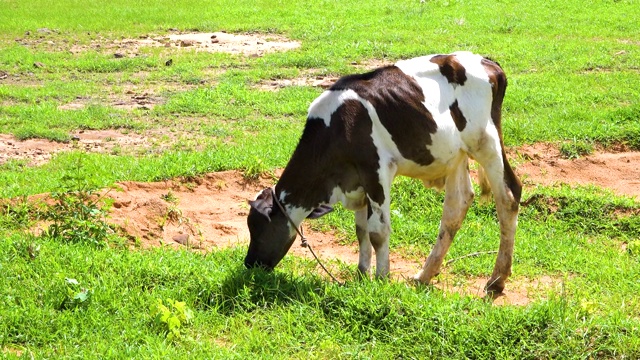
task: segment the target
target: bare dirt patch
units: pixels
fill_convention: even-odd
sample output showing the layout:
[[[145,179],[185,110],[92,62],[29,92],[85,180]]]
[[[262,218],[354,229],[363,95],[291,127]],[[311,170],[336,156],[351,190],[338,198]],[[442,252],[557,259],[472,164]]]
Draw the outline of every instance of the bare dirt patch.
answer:
[[[51,51],[68,51],[74,54],[90,51],[97,51],[103,53],[111,53],[117,58],[132,57],[139,56],[142,49],[146,47],[161,47],[169,49],[211,52],[223,52],[238,55],[259,57],[272,52],[293,50],[301,46],[300,42],[290,40],[282,36],[274,34],[232,34],[225,32],[181,32],[177,30],[172,30],[173,33],[160,35],[154,34],[143,35],[135,39],[111,39],[98,34],[87,43],[83,43],[65,38],[61,39],[59,31],[44,28],[26,32],[24,37],[15,40],[21,45],[40,48]]]
[[[273,179],[264,177],[256,181],[248,181],[237,171],[212,173],[200,178],[174,180],[152,183],[123,182],[116,185],[121,191],[110,190],[106,196],[114,200],[111,216],[115,224],[120,226],[143,248],[157,246],[162,244],[177,248],[184,246],[205,250],[241,245],[248,245],[249,233],[245,222],[249,209],[247,201],[253,199],[260,190],[273,185]],[[303,228],[317,255],[327,259],[338,259],[347,263],[358,263],[357,246],[340,246],[338,237],[332,232],[321,232],[313,230],[306,221]],[[292,252],[297,255],[312,258],[309,251],[299,246],[299,242],[292,247]],[[392,256],[391,261],[403,268],[405,260],[398,256]],[[417,272],[418,267],[412,266],[413,270]]]
[[[109,95],[108,99],[94,99],[90,97],[78,97],[72,102],[58,106],[58,110],[80,110],[92,104],[108,105],[118,109],[129,110],[137,109],[144,110],[151,110],[155,105],[164,103],[165,99],[154,94],[150,91],[136,92],[132,90],[128,90],[124,94],[119,96],[114,94]]]
[[[260,89],[270,91],[276,91],[280,89],[292,86],[311,86],[326,89],[330,88],[340,77],[338,76],[313,75],[314,72],[319,72],[319,69],[308,69],[304,75],[293,79],[272,79],[262,81],[256,85]],[[357,71],[362,72],[370,71],[370,70],[394,64],[392,62],[385,60],[369,60],[371,61],[357,62],[352,62],[351,64]]]
[[[630,196],[640,200],[640,152],[634,151],[608,152],[598,152],[575,159],[567,159],[563,157],[556,145],[545,143],[539,143],[525,146],[512,151],[512,155],[521,155],[525,161],[516,167],[516,171],[528,186],[569,184],[592,185],[612,190],[615,194]]]
[[[143,151],[147,149],[162,147],[168,148],[171,144],[158,145],[151,136],[145,136],[133,133],[123,133],[117,130],[83,130],[71,133],[72,141],[64,143],[41,139],[30,139],[21,141],[10,135],[0,134],[0,164],[13,160],[25,161],[30,166],[41,165],[49,161],[53,155],[62,151],[81,150],[88,152],[113,153],[126,153],[130,151]]]
[[[308,86],[319,87],[324,89],[328,89],[330,87],[338,80],[338,77],[332,76],[307,76],[293,79],[275,79],[267,80],[260,82],[257,86],[259,89],[269,91],[276,91],[280,89],[292,86]]]

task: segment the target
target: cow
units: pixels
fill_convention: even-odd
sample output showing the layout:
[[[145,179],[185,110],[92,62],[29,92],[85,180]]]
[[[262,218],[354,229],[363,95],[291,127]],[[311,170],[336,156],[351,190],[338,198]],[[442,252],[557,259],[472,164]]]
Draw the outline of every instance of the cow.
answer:
[[[458,52],[444,55],[430,55],[405,60],[365,73],[342,77],[311,103],[303,132],[291,158],[276,185],[262,191],[251,202],[247,222],[250,233],[250,242],[245,260],[247,268],[259,266],[271,270],[281,261],[295,240],[298,227],[305,218],[317,218],[332,210],[330,206],[340,201],[344,207],[355,212],[355,228],[359,246],[358,273],[369,276],[373,248],[376,259],[376,278],[385,278],[389,275],[390,191],[392,182],[397,174],[419,179],[428,187],[444,189],[445,196],[437,240],[423,266],[413,279],[427,285],[436,275],[474,197],[469,168],[469,158],[474,159],[479,165],[481,194],[486,197],[493,191],[500,228],[500,244],[493,272],[485,287],[487,293],[501,293],[511,272],[513,250],[522,185],[507,160],[501,128],[501,110],[507,84],[506,75],[498,63],[471,52]]]

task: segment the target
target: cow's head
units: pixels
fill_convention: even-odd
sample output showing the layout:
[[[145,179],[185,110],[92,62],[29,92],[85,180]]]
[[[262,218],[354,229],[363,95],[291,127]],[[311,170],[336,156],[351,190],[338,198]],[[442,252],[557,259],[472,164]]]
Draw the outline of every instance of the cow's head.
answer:
[[[289,220],[288,215],[284,214],[276,202],[274,190],[270,187],[262,191],[254,201],[249,201],[250,209],[247,222],[250,233],[250,242],[248,252],[245,258],[245,266],[251,268],[259,266],[269,270],[271,270],[279,263],[289,250],[296,237],[296,233],[289,230],[295,225],[289,224]],[[310,218],[317,218],[331,211],[331,207],[323,205],[312,211],[307,217]]]

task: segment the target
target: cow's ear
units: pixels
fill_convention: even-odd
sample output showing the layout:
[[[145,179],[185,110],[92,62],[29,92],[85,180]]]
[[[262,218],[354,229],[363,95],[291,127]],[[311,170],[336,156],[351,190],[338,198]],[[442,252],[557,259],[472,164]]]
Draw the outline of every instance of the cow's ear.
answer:
[[[320,206],[312,211],[307,217],[307,218],[312,219],[316,219],[329,213],[333,211],[333,207],[326,205],[320,205]]]
[[[249,202],[250,207],[263,216],[269,221],[271,221],[270,217],[273,207],[273,191],[269,188],[265,189],[257,196],[256,200],[250,201]]]

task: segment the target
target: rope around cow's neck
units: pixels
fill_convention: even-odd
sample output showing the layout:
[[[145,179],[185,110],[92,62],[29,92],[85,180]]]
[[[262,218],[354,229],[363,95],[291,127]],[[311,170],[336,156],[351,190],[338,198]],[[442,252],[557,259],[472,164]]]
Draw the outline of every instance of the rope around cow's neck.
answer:
[[[331,278],[334,281],[340,285],[345,285],[341,282],[335,277],[332,274],[323,264],[313,250],[311,246],[308,242],[306,237],[304,236],[302,227],[298,228],[284,208],[280,202],[276,195],[275,189],[271,188],[273,195],[274,201],[278,206],[285,216],[291,225],[296,231],[301,238],[301,246],[309,249],[311,253],[317,262],[322,268]]]

